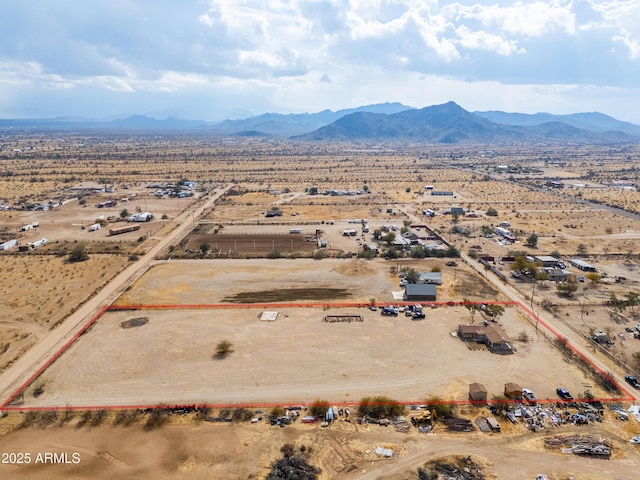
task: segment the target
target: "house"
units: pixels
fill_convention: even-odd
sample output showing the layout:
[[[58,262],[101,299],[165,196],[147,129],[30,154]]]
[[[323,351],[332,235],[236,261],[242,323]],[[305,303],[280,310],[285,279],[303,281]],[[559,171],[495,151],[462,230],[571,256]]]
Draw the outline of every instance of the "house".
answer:
[[[568,270],[557,268],[545,268],[545,272],[548,276],[550,281],[559,282],[566,282],[571,274]]]
[[[405,301],[435,301],[437,296],[437,290],[435,285],[431,284],[407,284],[405,288],[404,297],[403,297]]]
[[[545,267],[557,267],[558,265],[559,260],[556,258],[552,256],[540,255],[542,256],[535,256],[534,258],[534,262]]]
[[[504,396],[510,399],[521,400],[523,391],[522,387],[514,383],[509,382],[504,385]]]
[[[484,385],[479,383],[470,383],[469,386],[469,399],[473,402],[486,402],[487,400],[488,391]]]
[[[422,284],[429,284],[442,285],[442,276],[440,272],[421,272],[418,279],[417,283]]]
[[[458,335],[463,341],[483,343],[494,353],[514,353],[510,343],[513,342],[502,328],[495,324],[485,323],[487,324],[475,324],[459,325],[458,330]]]

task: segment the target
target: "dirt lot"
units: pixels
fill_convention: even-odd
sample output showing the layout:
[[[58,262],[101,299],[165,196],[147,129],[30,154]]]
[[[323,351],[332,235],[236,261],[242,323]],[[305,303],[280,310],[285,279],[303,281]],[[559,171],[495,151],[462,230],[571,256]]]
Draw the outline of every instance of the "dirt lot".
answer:
[[[130,405],[191,402],[200,403],[240,403],[307,402],[317,397],[343,402],[357,401],[364,396],[380,394],[415,402],[433,394],[452,399],[466,400],[468,383],[482,380],[493,396],[501,395],[503,384],[510,381],[526,385],[543,398],[555,398],[555,388],[561,384],[580,395],[587,388],[597,395],[602,394],[572,366],[567,364],[543,336],[538,337],[519,309],[509,307],[501,321],[509,335],[516,338],[524,331],[531,342],[515,342],[516,355],[495,355],[483,350],[473,351],[451,334],[459,323],[469,323],[469,312],[463,307],[428,308],[426,321],[412,321],[405,316],[385,317],[366,308],[277,308],[279,315],[276,322],[261,322],[258,318],[264,308],[236,308],[118,311],[107,312],[94,327],[56,361],[35,383],[45,384],[45,393],[35,398],[31,387],[24,397],[27,406],[96,405]],[[313,300],[324,289],[344,289],[343,301],[368,303],[373,296],[379,302],[392,302],[397,276],[391,274],[385,261],[323,260],[299,260],[274,263],[265,260],[225,261],[174,261],[157,265],[120,299],[117,304],[199,304],[232,301],[234,294],[282,290],[284,295],[287,286],[308,289],[311,298],[300,297],[298,301]],[[326,314],[362,315],[363,323],[327,323],[322,320]],[[215,345],[224,338],[233,343],[235,352],[224,360],[214,359]],[[480,288],[483,284],[479,276],[461,271],[455,276]],[[120,324],[135,317],[147,317],[149,322],[136,328],[122,328]],[[449,289],[455,291],[451,276],[455,273],[449,270],[444,273]]]
[[[610,460],[583,458],[544,449],[543,436],[584,434],[584,427],[566,426],[551,432],[527,433],[521,431],[499,434],[468,433],[454,434],[441,431],[431,435],[420,434],[414,429],[408,434],[395,432],[392,428],[338,421],[329,428],[296,423],[283,429],[265,424],[194,422],[192,418],[172,418],[171,424],[152,430],[144,429],[144,415],[130,426],[115,425],[113,412],[97,425],[80,426],[81,414],[70,412],[71,419],[61,427],[60,418],[47,426],[37,422],[38,427],[14,430],[24,419],[25,414],[12,414],[1,421],[0,449],[4,452],[29,452],[34,460],[38,453],[51,452],[79,455],[79,464],[0,465],[0,470],[5,478],[42,479],[94,478],[99,479],[129,478],[178,479],[231,479],[264,478],[275,460],[281,457],[279,450],[286,443],[291,443],[298,449],[304,445],[309,453],[309,461],[322,469],[319,480],[335,478],[349,480],[364,479],[408,480],[417,478],[416,469],[427,461],[456,454],[472,455],[475,461],[481,464],[488,479],[511,480],[533,479],[537,473],[546,473],[551,480],[564,480],[570,475],[576,480],[610,480],[614,478],[633,478],[637,467],[637,447],[624,440],[639,431],[638,425],[610,420],[589,430],[592,435],[603,435],[614,444],[615,457]],[[378,445],[394,451],[393,458],[387,459],[373,453]],[[482,415],[487,409],[478,409],[472,416]]]

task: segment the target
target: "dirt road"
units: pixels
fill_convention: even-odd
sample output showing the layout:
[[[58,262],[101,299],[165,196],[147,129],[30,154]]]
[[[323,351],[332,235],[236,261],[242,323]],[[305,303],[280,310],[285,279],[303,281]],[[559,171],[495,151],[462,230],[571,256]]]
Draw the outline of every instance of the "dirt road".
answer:
[[[230,184],[217,190],[214,195],[200,206],[186,210],[172,221],[176,226],[167,236],[162,239],[137,261],[133,263],[119,274],[92,298],[85,303],[39,343],[28,351],[0,376],[0,408],[4,408],[11,399],[11,395],[45,365],[48,360],[66,343],[94,316],[99,312],[102,307],[111,303],[132,283],[150,267],[158,254],[181,236],[186,234],[193,224],[189,221],[200,217],[205,210],[209,208],[227,191],[234,185]]]
[[[624,394],[636,401],[640,400],[640,392],[634,391],[626,386],[623,376],[615,372],[611,372],[611,368],[598,358],[590,351],[583,347],[583,339],[567,326],[553,317],[552,315],[536,306],[532,312],[539,321],[539,324],[555,337],[563,337],[567,339],[574,350],[582,357],[586,359],[598,368],[601,372],[609,372],[613,373],[613,378],[621,388]],[[500,279],[490,272],[486,271],[483,265],[469,257],[466,253],[460,252],[461,259],[474,269],[510,300],[521,303],[525,310],[530,310],[529,306],[530,302],[526,301],[516,289],[507,283],[503,283]],[[417,217],[409,213],[405,208],[401,208],[404,212],[412,221],[417,223],[422,220]]]

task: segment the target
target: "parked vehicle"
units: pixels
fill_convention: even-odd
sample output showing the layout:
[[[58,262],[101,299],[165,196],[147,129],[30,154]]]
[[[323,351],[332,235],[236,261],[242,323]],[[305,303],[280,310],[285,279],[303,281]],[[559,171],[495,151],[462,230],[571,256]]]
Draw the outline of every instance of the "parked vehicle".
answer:
[[[398,314],[398,309],[392,306],[386,306],[381,308],[381,315],[386,316],[397,316]]]
[[[417,312],[413,312],[413,313],[411,316],[413,320],[418,320],[426,318],[426,315],[421,311],[415,311]]]
[[[573,396],[569,393],[569,391],[563,388],[559,387],[556,390],[557,395],[562,399],[567,400],[573,400]]]
[[[640,389],[640,383],[635,376],[630,375],[626,375],[625,378],[625,382],[626,380],[630,385],[636,389]]]
[[[538,401],[537,400],[535,396],[531,390],[524,388],[523,387],[522,395],[523,399],[530,403],[530,404],[534,404]]]

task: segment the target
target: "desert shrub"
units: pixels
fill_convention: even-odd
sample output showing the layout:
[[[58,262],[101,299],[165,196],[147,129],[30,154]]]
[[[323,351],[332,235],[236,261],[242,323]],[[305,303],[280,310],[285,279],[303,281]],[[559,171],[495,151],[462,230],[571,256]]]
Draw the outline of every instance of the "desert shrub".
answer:
[[[450,403],[446,403],[442,398],[435,396],[431,396],[426,401],[426,408],[431,412],[435,412],[436,418],[448,418],[452,417],[453,409],[452,411],[452,406]]]
[[[68,261],[72,263],[82,262],[88,260],[89,256],[85,248],[84,244],[79,244],[72,250],[68,257]]]
[[[324,417],[329,406],[329,402],[325,400],[315,400],[309,408],[310,415],[320,418]]]
[[[404,405],[385,396],[377,396],[372,398],[368,397],[361,399],[358,411],[358,416],[368,416],[372,418],[378,419],[395,417],[404,413]]]
[[[253,414],[249,409],[242,407],[233,410],[232,415],[232,419],[235,421],[250,421],[253,416]]]

